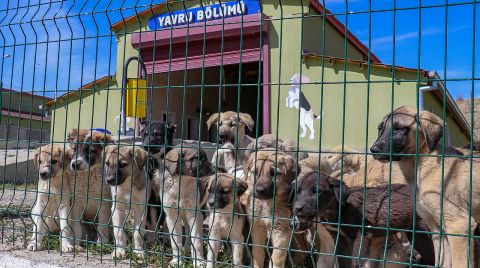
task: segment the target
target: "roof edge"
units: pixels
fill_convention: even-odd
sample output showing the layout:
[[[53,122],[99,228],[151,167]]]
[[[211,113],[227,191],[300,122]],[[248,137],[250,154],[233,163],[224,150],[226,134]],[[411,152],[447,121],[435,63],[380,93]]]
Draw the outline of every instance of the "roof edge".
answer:
[[[323,14],[325,12],[326,16],[326,20],[340,33],[344,36],[346,36],[348,41],[350,41],[354,46],[358,48],[363,55],[368,57],[370,54],[370,61],[377,63],[381,63],[381,60],[362,42],[352,33],[346,28],[344,24],[339,21],[334,15],[331,15],[331,12],[318,2],[315,0],[310,0],[310,5],[318,12]]]

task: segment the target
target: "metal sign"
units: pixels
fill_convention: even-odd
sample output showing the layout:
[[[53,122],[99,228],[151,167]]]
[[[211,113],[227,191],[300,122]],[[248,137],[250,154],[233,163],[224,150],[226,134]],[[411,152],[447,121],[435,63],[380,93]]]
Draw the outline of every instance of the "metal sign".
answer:
[[[219,19],[238,16],[260,13],[260,6],[258,1],[254,0],[245,0],[241,1],[234,1],[200,7],[192,8],[184,10],[180,10],[169,13],[160,14],[152,17],[148,23],[149,30],[155,30],[190,24]]]

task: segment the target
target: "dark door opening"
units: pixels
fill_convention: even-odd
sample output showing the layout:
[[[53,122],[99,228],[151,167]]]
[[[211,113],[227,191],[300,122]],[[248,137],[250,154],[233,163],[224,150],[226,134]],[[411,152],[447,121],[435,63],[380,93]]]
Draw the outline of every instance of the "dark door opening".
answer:
[[[247,129],[247,135],[255,136],[257,126],[259,133],[263,133],[262,113],[263,107],[262,62],[251,62],[251,63],[224,65],[222,69],[218,66],[202,69],[191,69],[183,71],[178,71],[167,73],[158,73],[153,76],[153,91],[147,90],[147,98],[152,98],[151,106],[148,105],[152,112],[152,120],[161,120],[166,121],[167,97],[168,92],[168,121],[177,125],[176,138],[216,142],[217,131],[215,127],[207,131],[206,122],[210,116],[218,111],[237,111],[250,114],[255,122],[255,127],[251,132]],[[200,122],[200,112],[202,112],[202,119]]]

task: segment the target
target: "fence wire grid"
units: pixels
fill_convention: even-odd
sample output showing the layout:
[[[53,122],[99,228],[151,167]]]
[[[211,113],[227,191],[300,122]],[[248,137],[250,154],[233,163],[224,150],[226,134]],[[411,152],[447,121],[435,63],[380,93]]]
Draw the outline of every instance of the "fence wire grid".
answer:
[[[479,106],[477,58],[477,1],[454,1],[220,0],[122,0],[8,0],[0,2],[0,190],[0,267],[133,266],[178,267],[480,267],[480,221]]]

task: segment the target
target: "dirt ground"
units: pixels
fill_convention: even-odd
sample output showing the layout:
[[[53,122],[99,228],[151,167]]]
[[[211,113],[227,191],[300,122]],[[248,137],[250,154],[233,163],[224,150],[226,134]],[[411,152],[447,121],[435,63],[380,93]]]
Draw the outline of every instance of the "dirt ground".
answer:
[[[109,254],[102,256],[89,252],[85,252],[73,254],[61,254],[54,249],[35,252],[27,251],[25,246],[31,235],[32,223],[28,214],[35,201],[36,195],[31,188],[25,191],[21,186],[16,190],[6,189],[0,192],[0,267],[94,267],[98,268],[105,267],[111,267],[115,265]],[[117,267],[125,267],[130,266],[129,261],[116,261]]]

